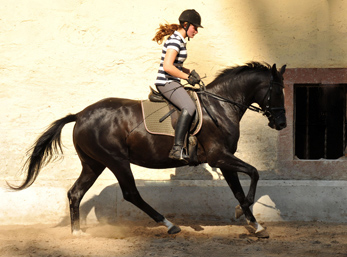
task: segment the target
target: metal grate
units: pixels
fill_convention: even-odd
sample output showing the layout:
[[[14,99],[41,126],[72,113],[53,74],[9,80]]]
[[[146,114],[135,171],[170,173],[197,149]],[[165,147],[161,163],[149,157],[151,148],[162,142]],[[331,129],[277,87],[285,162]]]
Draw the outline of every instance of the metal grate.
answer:
[[[294,127],[295,155],[300,159],[337,159],[345,155],[346,143],[346,85],[340,84],[331,85],[315,84],[295,84],[294,87],[295,100],[294,105]]]

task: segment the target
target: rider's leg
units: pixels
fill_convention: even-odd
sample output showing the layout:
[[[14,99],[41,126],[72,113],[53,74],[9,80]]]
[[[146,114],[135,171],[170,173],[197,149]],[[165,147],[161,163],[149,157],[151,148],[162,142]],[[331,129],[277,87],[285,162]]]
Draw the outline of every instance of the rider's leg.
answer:
[[[176,159],[180,160],[188,158],[188,157],[183,151],[184,140],[185,136],[188,131],[193,117],[196,111],[195,105],[193,101],[187,92],[181,84],[177,82],[170,82],[163,86],[157,86],[158,89],[164,96],[167,99],[179,109],[181,110],[181,114],[177,122],[175,129],[175,142],[173,147],[169,155],[170,158]]]
[[[188,159],[190,157],[183,150],[185,135],[186,135],[191,123],[192,117],[186,109],[182,109],[180,117],[178,119],[175,129],[175,134],[174,145],[169,154],[169,158],[180,160]]]

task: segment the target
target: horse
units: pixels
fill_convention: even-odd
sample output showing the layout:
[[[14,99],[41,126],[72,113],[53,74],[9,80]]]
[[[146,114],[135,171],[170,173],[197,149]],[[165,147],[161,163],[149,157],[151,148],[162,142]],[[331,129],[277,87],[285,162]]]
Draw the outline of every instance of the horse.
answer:
[[[174,234],[181,231],[180,227],[172,223],[143,200],[136,186],[130,164],[156,169],[179,167],[188,163],[168,158],[174,140],[172,136],[158,135],[148,133],[144,126],[140,100],[136,100],[121,98],[106,98],[93,104],[76,114],[70,114],[52,123],[39,137],[29,152],[30,154],[23,167],[26,171],[24,182],[19,185],[8,185],[14,190],[22,190],[32,185],[39,174],[40,170],[52,160],[56,154],[63,154],[61,143],[61,131],[67,123],[75,122],[73,130],[73,142],[82,166],[81,174],[68,192],[72,235],[81,235],[79,206],[83,197],[106,167],[114,174],[118,182],[125,200],[133,204],[144,212],[160,225],[166,225],[168,234]],[[285,71],[285,65],[278,71],[275,64],[271,65],[265,63],[251,62],[246,64],[227,68],[218,74],[215,79],[202,90],[198,92],[205,107],[203,111],[203,126],[196,136],[198,144],[197,157],[199,163],[205,163],[214,168],[219,168],[239,204],[235,209],[236,218],[244,215],[256,235],[267,231],[256,220],[250,208],[254,202],[257,184],[259,177],[257,169],[234,156],[240,134],[240,120],[248,108],[263,113],[268,119],[268,124],[272,129],[280,130],[286,127],[286,120],[284,104],[284,92],[283,75]],[[239,172],[247,174],[250,178],[250,187],[247,196],[243,190],[238,177]],[[252,105],[256,102],[259,107]]]

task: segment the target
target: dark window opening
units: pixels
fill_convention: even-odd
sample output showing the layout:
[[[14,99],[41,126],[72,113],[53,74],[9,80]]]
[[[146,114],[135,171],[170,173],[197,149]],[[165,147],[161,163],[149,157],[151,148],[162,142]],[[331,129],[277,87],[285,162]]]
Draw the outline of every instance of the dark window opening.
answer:
[[[321,159],[337,159],[345,155],[346,141],[346,85],[342,84],[332,85],[310,84],[294,84],[295,104],[294,112],[295,122],[295,148],[295,155],[300,159],[310,159],[314,160]]]

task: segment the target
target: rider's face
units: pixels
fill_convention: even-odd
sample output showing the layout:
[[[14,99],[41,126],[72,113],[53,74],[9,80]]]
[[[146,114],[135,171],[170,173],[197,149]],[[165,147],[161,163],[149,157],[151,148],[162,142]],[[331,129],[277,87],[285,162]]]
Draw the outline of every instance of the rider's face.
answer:
[[[187,36],[190,38],[194,38],[195,35],[198,34],[198,27],[194,26],[195,25],[190,25],[187,31]]]

